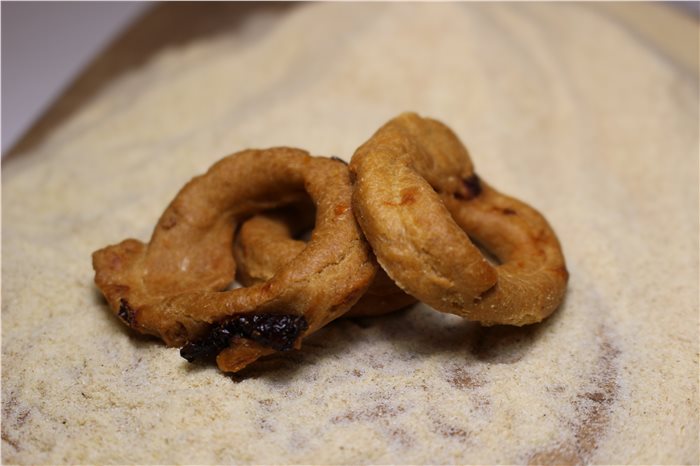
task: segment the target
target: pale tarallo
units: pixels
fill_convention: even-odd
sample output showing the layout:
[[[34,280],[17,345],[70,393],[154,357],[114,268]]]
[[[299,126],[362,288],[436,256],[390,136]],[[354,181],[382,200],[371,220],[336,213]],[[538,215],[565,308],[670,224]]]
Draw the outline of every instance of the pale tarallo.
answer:
[[[32,151],[12,158],[3,166],[2,397],[2,458],[4,463],[526,463],[530,462],[693,463],[698,461],[698,77],[601,9],[579,4],[312,4],[297,6],[266,20],[274,24],[259,35],[226,35],[167,50],[103,90]],[[407,109],[441,119],[460,135],[485,179],[536,207],[549,219],[561,241],[571,276],[564,305],[542,324],[524,328],[484,328],[420,305],[382,318],[338,321],[309,339],[302,350],[232,378],[212,366],[187,364],[173,348],[131,334],[107,309],[94,286],[89,254],[130,236],[146,241],[161,211],[184,183],[227,154],[250,147],[293,146],[346,159],[386,120]]]

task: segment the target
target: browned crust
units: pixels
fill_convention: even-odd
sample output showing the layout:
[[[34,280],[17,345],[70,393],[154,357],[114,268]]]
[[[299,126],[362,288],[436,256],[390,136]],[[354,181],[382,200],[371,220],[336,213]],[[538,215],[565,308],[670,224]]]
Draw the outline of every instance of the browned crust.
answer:
[[[238,265],[237,278],[242,284],[248,286],[270,279],[279,268],[292,261],[306,246],[304,241],[294,239],[295,236],[310,228],[314,224],[307,205],[283,210],[259,214],[244,222],[237,234],[234,246],[234,256]],[[390,278],[380,269],[374,280],[363,296],[344,316],[349,317],[374,316],[381,315],[398,310],[415,303],[416,299],[406,294],[392,282]]]
[[[272,313],[304,315],[309,325],[306,336],[346,312],[362,295],[374,277],[376,267],[350,207],[351,186],[347,168],[341,163],[324,158],[310,156],[303,150],[282,147],[264,150],[246,150],[222,159],[209,169],[207,173],[192,180],[181,190],[162,215],[148,244],[131,238],[93,253],[93,266],[96,272],[95,281],[115,314],[129,317],[124,322],[138,332],[158,336],[171,346],[180,346],[203,335],[212,324],[239,314]],[[316,206],[317,222],[313,237],[304,251],[269,280],[254,286],[224,291],[234,278],[235,264],[232,252],[232,237],[237,224],[254,213],[297,201],[309,195]],[[218,362],[223,371],[236,371],[270,351],[255,344],[237,344],[221,353]]]
[[[499,193],[478,178],[466,149],[452,131],[442,123],[410,113],[405,113],[388,122],[355,152],[349,167],[354,180],[353,204],[358,220],[382,267],[401,288],[440,311],[452,313],[488,324],[522,325],[541,321],[558,307],[563,297],[568,277],[560,245],[550,226],[540,214],[522,202]],[[466,234],[472,235],[498,256],[502,264],[492,267]]]

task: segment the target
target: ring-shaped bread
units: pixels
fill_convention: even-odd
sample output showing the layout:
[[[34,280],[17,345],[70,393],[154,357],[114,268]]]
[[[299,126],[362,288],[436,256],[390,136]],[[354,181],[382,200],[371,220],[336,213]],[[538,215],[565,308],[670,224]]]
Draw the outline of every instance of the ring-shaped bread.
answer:
[[[557,308],[563,298],[568,276],[559,242],[546,220],[532,208],[521,202],[496,192],[477,176],[467,150],[452,131],[439,121],[421,117],[413,113],[405,113],[389,121],[355,152],[349,165],[354,186],[353,206],[358,220],[381,266],[402,289],[436,309],[490,325],[497,324],[523,325],[541,321]],[[467,236],[472,236],[493,252],[502,263],[493,266]]]
[[[234,245],[234,255],[237,266],[237,280],[245,286],[268,280],[284,265],[293,260],[305,248],[305,242],[296,238],[313,226],[313,209],[301,204],[278,210],[259,214],[244,222],[237,233]],[[416,299],[405,293],[393,283],[383,270],[379,269],[371,285],[360,299],[343,317],[363,317],[383,315],[406,307],[415,303]]]
[[[106,298],[112,311],[137,332],[158,336],[170,346],[185,346],[180,353],[189,360],[218,353],[217,364],[223,371],[237,371],[261,356],[299,346],[301,339],[343,314],[362,296],[375,275],[376,266],[352,212],[349,174],[345,164],[326,158],[312,157],[305,151],[282,147],[265,150],[248,150],[226,157],[211,167],[206,174],[196,177],[184,186],[161,216],[148,244],[130,239],[94,252],[95,282]],[[236,275],[232,247],[234,231],[240,222],[255,213],[298,201],[308,196],[316,206],[316,226],[305,249],[267,281],[249,287],[227,290]]]

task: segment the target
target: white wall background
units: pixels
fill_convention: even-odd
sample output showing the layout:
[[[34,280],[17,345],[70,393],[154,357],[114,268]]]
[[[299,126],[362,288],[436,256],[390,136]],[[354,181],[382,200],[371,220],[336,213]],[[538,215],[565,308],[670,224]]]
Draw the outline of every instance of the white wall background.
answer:
[[[1,23],[2,81],[2,118],[1,143],[3,156],[38,117],[89,62],[91,58],[107,45],[121,30],[149,7],[149,3],[129,2],[4,2],[0,4]]]

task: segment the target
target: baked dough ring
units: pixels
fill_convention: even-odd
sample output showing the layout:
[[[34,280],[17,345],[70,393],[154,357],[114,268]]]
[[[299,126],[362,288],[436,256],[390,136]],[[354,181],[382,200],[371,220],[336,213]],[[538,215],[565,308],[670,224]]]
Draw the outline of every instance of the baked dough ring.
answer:
[[[382,267],[402,289],[440,311],[456,314],[487,325],[500,324],[523,325],[541,321],[557,308],[563,297],[568,277],[559,242],[545,219],[532,208],[517,200],[500,194],[478,178],[466,149],[450,129],[436,120],[422,118],[413,113],[405,113],[388,122],[355,152],[350,164],[351,175],[354,179],[353,204],[357,218]],[[482,243],[503,262],[493,267],[468,237],[467,233]]]
[[[350,203],[351,187],[347,167],[337,161],[308,155],[305,151],[284,147],[265,150],[248,150],[226,157],[211,167],[207,173],[190,181],[178,194],[162,215],[148,245],[131,238],[93,253],[95,282],[106,298],[112,311],[136,331],[157,336],[171,346],[187,345],[182,351],[183,356],[193,359],[202,354],[219,352],[216,362],[223,371],[237,371],[261,356],[300,345],[301,339],[344,313],[362,296],[376,273],[376,265],[353,215]],[[232,252],[233,234],[238,223],[257,212],[298,201],[309,194],[316,207],[316,227],[310,241],[293,262],[285,265],[267,282],[224,292],[235,277],[235,264]]]
[[[294,239],[313,226],[312,209],[305,205],[298,205],[288,208],[259,214],[244,222],[236,235],[234,246],[234,255],[237,266],[237,280],[245,286],[268,280],[275,274],[277,270],[294,259],[305,247],[305,241]],[[379,269],[372,283],[363,296],[343,317],[356,317],[377,316],[398,310],[415,303],[416,299],[408,295],[396,286],[386,273]]]

